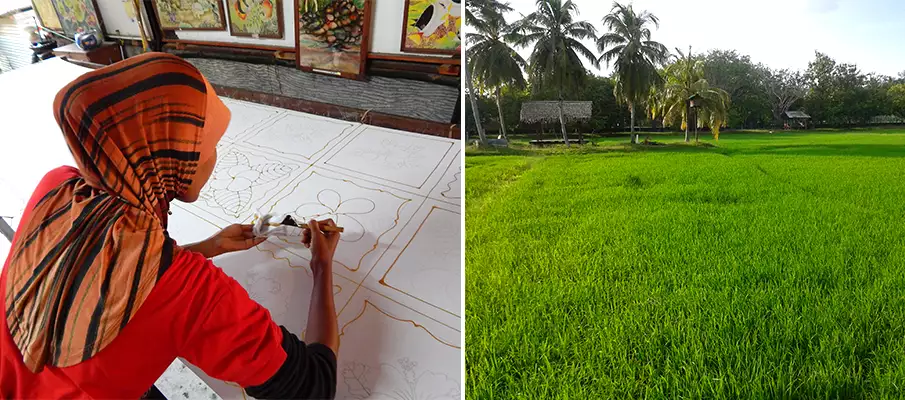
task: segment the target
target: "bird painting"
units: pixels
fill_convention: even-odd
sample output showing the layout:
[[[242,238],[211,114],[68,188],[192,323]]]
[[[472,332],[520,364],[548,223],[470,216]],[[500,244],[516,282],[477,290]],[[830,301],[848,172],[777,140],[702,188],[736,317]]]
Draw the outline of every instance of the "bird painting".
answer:
[[[410,0],[409,17],[409,23],[404,48],[437,49],[435,50],[453,51],[459,45],[458,32],[461,16],[462,0]]]
[[[424,28],[429,24],[434,15],[435,6],[432,4],[425,9],[415,23],[412,24],[412,26],[423,32]]]
[[[422,14],[415,22],[412,26],[418,29],[422,37],[429,37],[441,26],[446,22],[453,0],[436,0],[424,10]]]

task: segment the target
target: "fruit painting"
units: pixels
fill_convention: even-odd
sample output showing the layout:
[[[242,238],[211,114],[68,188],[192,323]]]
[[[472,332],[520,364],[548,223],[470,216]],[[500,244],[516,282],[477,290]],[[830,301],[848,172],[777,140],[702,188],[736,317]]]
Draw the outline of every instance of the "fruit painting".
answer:
[[[461,26],[462,0],[406,0],[405,11],[405,19],[402,37],[402,51],[409,52],[446,54],[454,55],[459,53],[461,44],[460,30]]]
[[[72,37],[78,32],[83,31],[95,30],[101,38],[103,34],[102,27],[99,15],[92,0],[52,0],[55,9],[62,29],[67,36]]]
[[[362,79],[364,75],[365,59],[368,50],[370,21],[370,0],[296,0],[296,30],[298,36],[296,58],[300,69],[351,78]]]
[[[227,0],[230,31],[232,36],[249,36],[259,38],[283,38],[282,19],[282,5],[281,0]]]
[[[53,4],[51,0],[32,0],[33,7],[37,15],[42,26],[46,28],[58,31],[62,31],[62,26],[54,8]]]
[[[161,29],[168,30],[226,30],[225,18],[220,0],[155,0],[154,2],[157,12]]]

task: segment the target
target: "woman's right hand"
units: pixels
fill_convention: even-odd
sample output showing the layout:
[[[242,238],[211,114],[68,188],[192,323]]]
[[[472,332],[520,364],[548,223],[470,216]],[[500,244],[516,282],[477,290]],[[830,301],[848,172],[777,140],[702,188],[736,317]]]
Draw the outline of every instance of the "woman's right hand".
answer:
[[[332,263],[334,254],[340,237],[340,233],[335,231],[325,232],[321,230],[321,226],[337,227],[335,223],[332,219],[323,220],[318,222],[312,219],[308,223],[309,228],[303,229],[302,243],[311,250],[312,256],[310,264],[313,273],[318,274],[325,272],[332,272]]]

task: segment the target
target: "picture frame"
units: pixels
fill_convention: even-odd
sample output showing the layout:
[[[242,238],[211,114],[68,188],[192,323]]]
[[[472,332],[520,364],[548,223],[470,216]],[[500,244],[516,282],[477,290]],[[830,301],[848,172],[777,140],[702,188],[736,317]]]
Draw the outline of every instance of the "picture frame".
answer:
[[[40,25],[45,28],[56,31],[63,31],[62,24],[61,24],[52,0],[32,0],[32,5]]]
[[[227,8],[226,13],[229,26],[229,31],[231,36],[275,39],[283,39],[285,34],[283,10],[283,0],[262,0],[261,4],[271,3],[270,10],[276,13],[277,32],[269,34],[242,32],[237,29],[238,24],[234,24],[233,14],[234,4],[245,3],[243,0],[226,0]]]
[[[372,0],[335,0],[324,5],[324,9],[333,4],[349,2],[355,3],[360,12],[357,18],[361,18],[360,28],[360,37],[358,45],[358,54],[353,57],[347,57],[356,62],[355,68],[329,68],[311,61],[319,56],[323,58],[329,56],[331,52],[309,47],[303,47],[303,39],[309,43],[317,43],[312,33],[304,33],[308,37],[303,38],[301,23],[302,15],[300,3],[307,0],[294,0],[294,33],[296,37],[296,65],[299,70],[358,80],[365,80],[366,74],[367,54],[369,50],[372,18]],[[332,46],[336,46],[335,42]]]
[[[418,0],[405,0],[400,51],[408,53],[414,53],[448,55],[456,55],[460,53],[462,20],[461,9],[463,0]],[[442,48],[429,46],[416,46],[408,39],[422,29],[430,29],[432,35],[438,30],[449,30],[449,21],[443,22],[437,25],[438,21],[425,14],[426,10],[413,12],[412,7],[416,4],[420,6],[425,4],[429,7],[434,7],[436,3],[441,6],[448,6],[445,12],[458,10],[459,16],[455,18],[456,34],[457,40],[455,46],[447,45]],[[439,42],[434,39],[434,43]]]
[[[200,27],[190,26],[188,27],[179,25],[179,23],[166,18],[164,13],[161,12],[161,2],[170,2],[174,0],[153,0],[152,2],[156,15],[157,13],[158,24],[161,31],[223,31],[227,29],[227,23],[223,8],[223,3],[219,0],[194,0],[197,2],[205,2],[211,5],[216,5],[218,12],[219,22],[219,26],[213,27]]]
[[[104,27],[103,19],[94,0],[51,0],[60,23],[62,32],[70,38],[74,37],[77,32],[78,28],[87,28],[96,30],[100,37],[101,41],[105,40],[106,34]],[[80,7],[84,9],[85,15],[77,15]]]

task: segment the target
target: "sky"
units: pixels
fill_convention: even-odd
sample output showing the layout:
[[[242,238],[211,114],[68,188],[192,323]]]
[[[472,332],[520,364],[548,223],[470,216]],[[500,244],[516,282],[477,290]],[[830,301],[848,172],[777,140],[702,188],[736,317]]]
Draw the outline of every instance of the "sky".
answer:
[[[854,63],[865,73],[873,72],[893,76],[905,71],[905,0],[632,0],[635,11],[648,10],[660,19],[660,28],[653,32],[653,39],[662,43],[672,51],[678,46],[686,53],[690,44],[694,53],[705,52],[710,49],[733,49],[773,68],[805,69],[817,50],[827,54],[839,62]],[[603,28],[601,20],[612,8],[612,0],[574,0],[581,14],[575,19],[591,22],[600,32]],[[534,11],[536,0],[505,0],[515,9],[507,15],[507,20],[511,22]],[[608,75],[610,71],[604,64],[599,71],[588,64],[589,68],[599,74]],[[531,49],[519,49],[520,54],[527,58]],[[597,54],[596,46],[589,42],[587,46]]]

